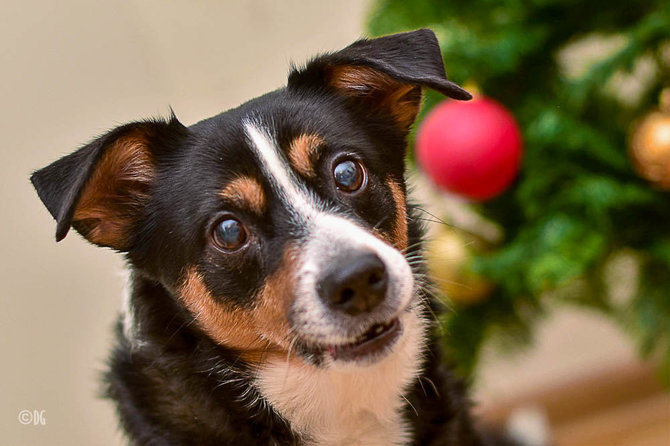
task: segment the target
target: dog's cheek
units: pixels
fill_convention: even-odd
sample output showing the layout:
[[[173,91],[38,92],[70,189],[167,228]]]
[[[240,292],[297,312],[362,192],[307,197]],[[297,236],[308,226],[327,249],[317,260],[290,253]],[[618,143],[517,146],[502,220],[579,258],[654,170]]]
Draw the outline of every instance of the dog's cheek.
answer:
[[[198,326],[213,340],[223,346],[238,351],[243,358],[250,362],[259,362],[266,359],[268,355],[283,354],[290,346],[290,329],[287,319],[287,312],[294,295],[296,262],[293,249],[287,249],[278,268],[267,279],[255,298],[252,306],[243,308],[216,298],[206,285],[201,274],[194,267],[189,269],[179,290],[179,300],[193,316]]]
[[[393,202],[394,210],[392,223],[387,230],[377,232],[379,238],[395,247],[399,251],[403,252],[407,249],[408,243],[408,233],[407,210],[406,196],[401,185],[396,182],[390,175],[385,182]]]
[[[224,303],[214,297],[206,285],[201,274],[193,267],[187,271],[178,293],[179,300],[193,316],[197,325],[212,339],[223,346],[242,351],[251,351],[268,347],[254,331],[252,313],[248,310],[229,307]]]
[[[275,345],[279,346],[283,350],[288,350],[291,341],[290,336],[291,331],[287,316],[295,294],[296,284],[296,272],[299,268],[297,259],[296,250],[292,247],[287,247],[284,252],[280,265],[267,279],[256,299],[257,304],[253,311],[254,322],[262,331],[263,336]]]

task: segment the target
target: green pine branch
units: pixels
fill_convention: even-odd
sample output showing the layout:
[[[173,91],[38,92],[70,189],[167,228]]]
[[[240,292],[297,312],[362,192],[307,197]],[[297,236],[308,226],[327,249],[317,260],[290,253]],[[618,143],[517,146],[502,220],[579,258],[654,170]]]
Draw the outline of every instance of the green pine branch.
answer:
[[[655,106],[660,90],[670,85],[670,3],[666,0],[612,0],[606,3],[571,0],[474,0],[464,3],[456,0],[378,0],[370,16],[369,29],[373,36],[423,27],[433,28],[440,41],[449,78],[458,82],[475,82],[483,93],[504,104],[515,115],[522,129],[525,143],[523,166],[516,184],[500,198],[475,206],[481,214],[502,226],[505,240],[492,252],[474,258],[471,267],[498,285],[490,297],[478,305],[458,307],[445,320],[448,336],[444,339],[453,359],[469,374],[475,369],[482,344],[491,340],[508,345],[522,345],[532,340],[533,326],[546,312],[547,303],[560,302],[583,306],[603,313],[620,322],[638,342],[641,354],[654,356],[670,370],[670,193],[656,190],[633,172],[626,149],[632,123]],[[610,259],[621,250],[632,250],[640,259],[640,287],[626,306],[609,301],[603,276]],[[561,58],[566,49],[591,36],[604,39],[614,36],[622,42],[615,50],[601,54],[580,75],[569,75]],[[655,73],[637,98],[621,102],[616,82],[621,76],[632,73],[641,60],[653,61]],[[429,92],[420,119],[443,98]]]

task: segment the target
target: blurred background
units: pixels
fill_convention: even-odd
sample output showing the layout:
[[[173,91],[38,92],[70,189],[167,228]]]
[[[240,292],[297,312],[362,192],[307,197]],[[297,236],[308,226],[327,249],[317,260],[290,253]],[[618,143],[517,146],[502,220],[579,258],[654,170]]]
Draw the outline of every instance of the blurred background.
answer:
[[[462,374],[472,382],[479,413],[488,422],[531,437],[550,431],[557,445],[657,446],[670,444],[670,374],[670,106],[670,20],[670,7],[666,1],[473,1],[260,1],[10,1],[2,2],[0,94],[4,161],[0,166],[3,219],[0,291],[0,443],[22,446],[124,444],[110,403],[99,398],[99,379],[112,339],[112,326],[120,308],[124,274],[120,255],[89,245],[74,233],[57,245],[54,241],[55,224],[27,181],[30,172],[70,152],[111,127],[135,119],[167,115],[170,107],[187,126],[284,84],[290,62],[300,63],[318,52],[340,49],[359,37],[427,27],[434,29],[442,45],[448,76],[478,94],[469,104],[449,103],[430,93],[414,134],[417,150],[410,155],[412,192],[430,232],[428,265],[436,280],[435,294],[452,308],[442,321],[445,343]]]

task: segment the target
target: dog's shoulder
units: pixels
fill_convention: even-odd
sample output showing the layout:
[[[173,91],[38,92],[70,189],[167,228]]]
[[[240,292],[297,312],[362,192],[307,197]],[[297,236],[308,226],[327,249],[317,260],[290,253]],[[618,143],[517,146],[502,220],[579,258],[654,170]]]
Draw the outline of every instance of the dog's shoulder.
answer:
[[[189,320],[168,306],[170,301],[160,286],[147,280],[135,277],[131,292],[130,303],[134,310],[134,331],[123,326],[129,321],[122,313],[115,330],[116,342],[108,361],[108,368],[104,377],[104,395],[116,402],[120,423],[133,445],[224,445],[229,444],[268,445],[299,445],[298,440],[285,421],[272,411],[250,403],[258,400],[250,391],[250,371],[241,366],[234,353],[219,346],[189,327]],[[128,338],[130,332],[137,338]]]

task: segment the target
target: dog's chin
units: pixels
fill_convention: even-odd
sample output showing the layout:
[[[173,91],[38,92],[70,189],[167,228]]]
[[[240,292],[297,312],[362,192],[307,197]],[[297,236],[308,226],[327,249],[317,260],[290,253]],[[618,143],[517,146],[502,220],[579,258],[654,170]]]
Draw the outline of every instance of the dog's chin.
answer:
[[[305,361],[317,366],[333,368],[366,367],[379,362],[391,354],[404,333],[404,325],[401,317],[395,317],[386,322],[374,324],[363,333],[349,342],[343,343],[311,342],[301,342],[297,349]]]

